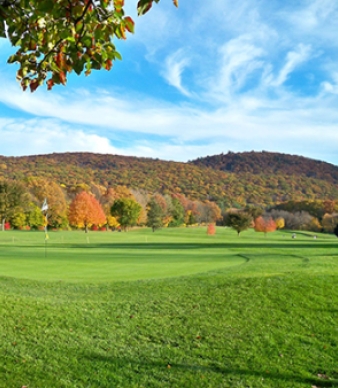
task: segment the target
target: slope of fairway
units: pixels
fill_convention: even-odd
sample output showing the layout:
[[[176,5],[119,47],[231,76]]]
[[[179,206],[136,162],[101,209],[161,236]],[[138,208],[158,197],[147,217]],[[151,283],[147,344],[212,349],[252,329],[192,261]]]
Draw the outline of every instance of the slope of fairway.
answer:
[[[0,388],[134,388],[211,388],[301,388],[338,387],[338,259],[337,238],[321,234],[315,241],[311,234],[298,234],[294,241],[288,232],[273,233],[266,236],[248,230],[239,239],[231,229],[218,228],[216,236],[207,236],[205,228],[165,230],[153,234],[146,229],[125,233],[51,233],[45,258],[43,233],[0,233]]]
[[[311,239],[309,235],[299,235],[298,240],[294,242],[288,234],[276,233],[262,239],[262,235],[252,232],[237,238],[232,230],[219,229],[217,236],[206,236],[205,228],[169,230],[152,233],[148,229],[132,231],[127,233],[106,233],[94,232],[87,234],[80,232],[66,232],[50,233],[50,239],[45,243],[43,233],[7,232],[0,234],[0,275],[19,278],[56,281],[56,280],[92,282],[137,280],[141,279],[175,277],[223,269],[243,270],[237,266],[246,265],[245,272],[255,269],[263,270],[267,266],[270,271],[283,271],[283,266],[287,261],[287,268],[310,265],[310,258],[303,255],[305,247],[317,247],[316,256],[320,255],[320,248],[324,247],[327,255],[327,244],[332,244],[332,240],[323,237],[317,240]],[[264,256],[264,264],[258,259]]]

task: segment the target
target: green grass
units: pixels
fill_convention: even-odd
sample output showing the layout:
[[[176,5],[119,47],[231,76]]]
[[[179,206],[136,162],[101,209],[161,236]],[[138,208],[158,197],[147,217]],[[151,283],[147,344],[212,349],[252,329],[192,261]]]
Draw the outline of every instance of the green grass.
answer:
[[[148,230],[137,230],[125,233],[52,232],[45,248],[43,232],[0,232],[0,388],[91,387],[286,387],[338,387],[338,261],[337,238],[321,234],[315,241],[309,233],[298,233],[294,241],[289,232],[278,232],[267,235],[246,231],[238,239],[234,231],[219,227],[215,236],[206,236],[206,228],[164,229],[153,233]]]

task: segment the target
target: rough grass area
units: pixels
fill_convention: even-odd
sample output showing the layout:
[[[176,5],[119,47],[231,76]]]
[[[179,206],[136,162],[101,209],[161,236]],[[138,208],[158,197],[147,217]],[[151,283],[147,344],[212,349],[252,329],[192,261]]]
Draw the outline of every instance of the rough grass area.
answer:
[[[12,388],[89,387],[285,387],[338,387],[338,285],[337,238],[320,234],[315,241],[310,234],[297,234],[295,241],[287,231],[267,235],[248,231],[238,238],[235,232],[220,227],[215,236],[207,236],[206,228],[166,230],[154,233],[147,230],[139,230],[126,233],[51,233],[46,252],[42,233],[26,232],[3,232],[0,236],[0,387]]]

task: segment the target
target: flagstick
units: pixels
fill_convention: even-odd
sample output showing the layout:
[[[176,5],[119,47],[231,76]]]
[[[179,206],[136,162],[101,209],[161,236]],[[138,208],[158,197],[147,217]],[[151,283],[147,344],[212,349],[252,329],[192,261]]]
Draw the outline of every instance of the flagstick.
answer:
[[[48,217],[47,213],[48,209],[47,199],[46,197],[42,206],[41,210],[45,217],[45,259],[47,256],[47,243],[48,235],[47,231],[48,225]]]

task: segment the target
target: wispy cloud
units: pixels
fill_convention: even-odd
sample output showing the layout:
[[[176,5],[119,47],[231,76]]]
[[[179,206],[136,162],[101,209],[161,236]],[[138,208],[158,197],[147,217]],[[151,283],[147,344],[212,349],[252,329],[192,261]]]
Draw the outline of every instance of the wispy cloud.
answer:
[[[331,77],[331,79],[322,83],[322,87],[325,94],[326,93],[338,95],[338,72],[332,72]]]
[[[259,69],[263,66],[263,62],[261,59],[264,55],[264,50],[252,43],[250,36],[241,36],[231,40],[222,46],[219,50],[219,57],[218,70],[212,75],[208,85],[211,92],[215,95],[222,98],[222,96],[229,98],[234,92],[238,92],[245,84],[248,79],[255,70]]]
[[[287,53],[285,62],[278,75],[270,84],[272,86],[280,86],[284,84],[290,74],[300,65],[308,60],[310,56],[311,51],[311,47],[308,45],[299,44],[296,49]]]
[[[186,96],[190,96],[189,92],[182,84],[182,74],[184,70],[189,64],[189,58],[183,55],[183,50],[179,50],[173,54],[168,56],[165,61],[165,65],[162,74],[168,83],[178,89],[182,94]]]

